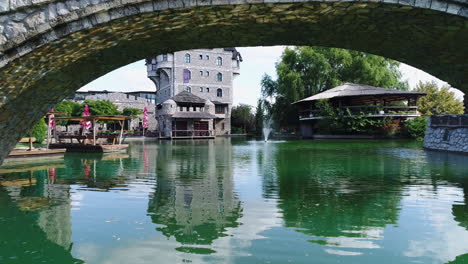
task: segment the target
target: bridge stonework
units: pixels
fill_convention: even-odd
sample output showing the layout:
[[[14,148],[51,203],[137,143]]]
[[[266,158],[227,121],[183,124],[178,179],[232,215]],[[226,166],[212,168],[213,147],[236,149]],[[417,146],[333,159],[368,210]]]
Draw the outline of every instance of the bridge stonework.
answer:
[[[431,73],[463,91],[468,92],[468,0],[329,0],[325,1],[307,0],[67,0],[1,0],[0,8],[0,163],[19,139],[48,109],[85,84],[121,66],[157,54],[187,49],[271,45],[312,45],[345,48],[372,53],[401,61]]]

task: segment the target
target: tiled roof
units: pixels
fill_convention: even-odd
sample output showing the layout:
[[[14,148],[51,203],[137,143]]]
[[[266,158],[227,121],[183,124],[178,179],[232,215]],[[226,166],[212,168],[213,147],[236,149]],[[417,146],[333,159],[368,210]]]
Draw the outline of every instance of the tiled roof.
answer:
[[[380,88],[366,85],[355,84],[351,83],[346,83],[342,85],[328,90],[310,97],[301,100],[295,103],[325,99],[340,97],[355,96],[365,96],[388,95],[409,95],[422,96],[426,94],[424,93],[416,92],[399,90],[391,89]]]
[[[191,103],[204,104],[206,100],[199,97],[189,92],[185,91],[181,92],[171,98],[173,100],[176,102],[181,103]]]

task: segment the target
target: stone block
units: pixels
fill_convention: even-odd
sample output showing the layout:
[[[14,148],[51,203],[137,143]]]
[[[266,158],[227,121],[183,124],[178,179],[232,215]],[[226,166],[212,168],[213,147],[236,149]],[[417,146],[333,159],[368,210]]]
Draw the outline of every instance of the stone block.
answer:
[[[10,7],[11,9],[15,9],[27,6],[32,4],[32,1],[30,0],[9,0],[10,2]]]
[[[468,115],[464,115],[460,116],[460,125],[464,127],[468,127]]]
[[[3,0],[1,1],[0,2],[0,12],[5,12],[10,10],[10,5],[9,0]]]
[[[432,9],[440,11],[444,11],[445,12],[447,10],[448,4],[446,1],[438,0],[432,0],[431,6],[431,10]]]
[[[414,6],[424,8],[430,8],[431,2],[430,0],[415,0]]]
[[[459,126],[460,124],[460,122],[458,121],[460,121],[458,116],[449,116],[448,119],[448,125],[451,126]]]

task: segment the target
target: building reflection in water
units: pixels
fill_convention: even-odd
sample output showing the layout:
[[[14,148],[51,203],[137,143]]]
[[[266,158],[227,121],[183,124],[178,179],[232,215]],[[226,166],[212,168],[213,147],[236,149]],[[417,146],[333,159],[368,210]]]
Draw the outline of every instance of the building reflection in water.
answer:
[[[156,229],[167,237],[174,237],[182,246],[176,249],[183,252],[202,253],[210,253],[215,252],[207,247],[200,246],[209,246],[218,238],[226,236],[226,229],[239,226],[238,220],[242,212],[240,202],[236,196],[232,177],[231,154],[230,142],[226,140],[226,144],[216,144],[212,141],[174,142],[164,142],[164,147],[160,148],[157,159],[158,167],[158,180],[154,195],[150,200],[148,210],[151,214],[152,221],[160,226]]]

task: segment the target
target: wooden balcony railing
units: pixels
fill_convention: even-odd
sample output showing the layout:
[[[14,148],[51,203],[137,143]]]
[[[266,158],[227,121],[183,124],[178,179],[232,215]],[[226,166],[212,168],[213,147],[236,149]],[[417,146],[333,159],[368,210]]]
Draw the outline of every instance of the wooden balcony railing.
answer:
[[[188,138],[207,137],[214,137],[214,131],[212,130],[172,130],[172,137],[184,137]]]
[[[384,106],[362,105],[352,106],[340,107],[344,110],[349,109],[351,116],[364,115],[370,117],[383,117],[387,116],[389,117],[394,116],[398,117],[399,116],[415,116],[419,115],[417,110],[417,106]],[[308,110],[300,111],[299,116],[299,120],[312,119],[319,119],[323,118],[320,110],[314,109],[312,110]]]

